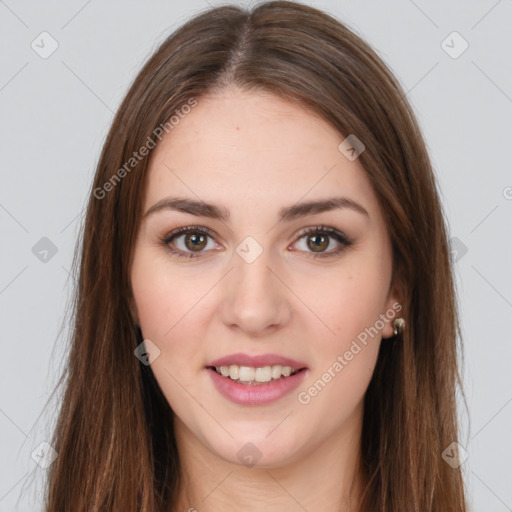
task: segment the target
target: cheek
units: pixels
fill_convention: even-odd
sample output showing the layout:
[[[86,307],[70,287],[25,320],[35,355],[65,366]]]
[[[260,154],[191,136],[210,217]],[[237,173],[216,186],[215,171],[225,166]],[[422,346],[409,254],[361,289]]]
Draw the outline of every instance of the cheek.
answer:
[[[204,323],[201,319],[201,297],[208,291],[204,278],[190,276],[186,277],[179,269],[172,269],[166,261],[154,255],[150,249],[144,249],[135,254],[131,276],[133,292],[140,324],[144,338],[152,341],[159,348],[160,354],[151,364],[151,369],[169,404],[176,410],[186,406],[188,398],[183,389],[194,389],[197,370],[202,366],[200,346],[201,338],[199,331]]]
[[[302,276],[295,281],[294,290],[305,306],[304,310],[310,324],[316,323],[323,334],[323,338],[329,340],[330,345],[342,348],[348,340],[355,338],[358,334],[375,325],[384,309],[389,286],[388,276],[389,271],[373,260],[366,264],[361,257],[356,264],[341,266],[336,270],[330,269],[309,277]]]
[[[185,273],[175,266],[171,267],[164,257],[155,257],[149,249],[142,249],[134,258],[131,277],[133,293],[142,330],[145,337],[159,341],[165,345],[175,337],[177,332],[189,327],[197,322],[197,315],[201,312],[200,303],[201,297],[207,292],[207,284],[204,275]]]
[[[335,432],[341,425],[346,424],[351,419],[357,420],[356,410],[362,406],[362,401],[369,385],[375,366],[378,354],[378,343],[367,347],[361,346],[355,354],[350,351],[352,359],[348,360],[345,353],[334,355],[320,372],[312,376],[298,392],[297,399],[301,407],[300,411],[308,418],[322,418],[322,429],[328,432]]]
[[[199,345],[201,337],[198,332],[201,324],[200,316],[200,297],[205,293],[192,284],[186,282],[177,270],[170,271],[169,265],[151,255],[151,251],[142,251],[135,256],[132,271],[132,287],[140,324],[144,339],[149,339],[158,347],[159,355],[151,364],[151,369],[168,402],[174,408],[187,401],[183,389],[192,389],[195,384],[193,376],[201,365]]]
[[[132,286],[136,305],[140,323],[144,336],[155,341],[164,339],[165,334],[174,324],[177,320],[170,317],[171,313],[176,315],[180,312],[175,309],[181,302],[175,300],[168,285],[164,279],[159,279],[154,267],[151,271],[147,271],[143,270],[139,272],[135,271],[135,276],[132,280]]]
[[[315,347],[314,368],[309,379],[299,391],[298,400],[308,415],[316,413],[325,418],[325,410],[330,411],[325,420],[325,428],[333,429],[348,420],[364,396],[372,376],[378,356],[381,339],[379,315],[384,312],[383,308],[387,289],[383,284],[375,270],[370,271],[367,265],[364,272],[340,272],[336,279],[323,280],[319,283],[329,287],[322,294],[317,290],[309,294],[305,301],[314,306],[314,310],[322,321],[321,325],[318,318],[311,316],[308,332],[312,333],[316,331],[322,335],[311,336]]]
[[[383,252],[356,253],[335,271],[321,273],[314,279],[296,281],[302,284],[299,293],[303,301],[316,315],[312,315],[306,310],[307,325],[304,330],[310,333],[311,343],[314,347],[314,368],[309,379],[301,389],[303,400],[298,399],[301,404],[309,404],[306,409],[308,413],[317,410],[319,414],[326,408],[331,409],[332,417],[328,422],[334,429],[335,424],[345,421],[364,396],[374,370],[381,342],[381,331],[384,325],[379,316],[384,313],[391,269],[384,256],[376,259],[375,254],[383,255]],[[333,404],[338,405],[332,410]]]

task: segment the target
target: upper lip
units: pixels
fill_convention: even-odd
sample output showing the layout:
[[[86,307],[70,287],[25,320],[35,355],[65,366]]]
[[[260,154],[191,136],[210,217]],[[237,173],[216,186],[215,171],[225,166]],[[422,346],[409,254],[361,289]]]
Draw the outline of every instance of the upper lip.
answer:
[[[293,369],[299,370],[307,367],[304,363],[282,356],[275,354],[269,354],[253,355],[253,356],[243,353],[235,353],[223,357],[210,362],[207,366],[211,366],[216,367],[233,365],[253,367],[259,367],[279,365],[284,366],[289,366]]]

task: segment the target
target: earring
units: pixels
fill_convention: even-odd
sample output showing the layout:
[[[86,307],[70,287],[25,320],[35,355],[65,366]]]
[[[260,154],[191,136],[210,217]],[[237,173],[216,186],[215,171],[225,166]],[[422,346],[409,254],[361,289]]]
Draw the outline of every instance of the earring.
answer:
[[[396,318],[393,322],[394,332],[394,336],[398,336],[397,335],[402,333],[405,325],[405,320],[402,318]]]

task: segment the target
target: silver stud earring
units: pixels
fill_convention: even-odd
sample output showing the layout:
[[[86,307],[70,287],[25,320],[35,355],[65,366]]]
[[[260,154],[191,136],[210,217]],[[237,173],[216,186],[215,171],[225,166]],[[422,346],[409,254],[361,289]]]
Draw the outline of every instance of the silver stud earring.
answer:
[[[394,332],[394,336],[398,336],[397,335],[402,333],[405,324],[405,320],[404,319],[400,317],[401,318],[396,318],[393,322]]]

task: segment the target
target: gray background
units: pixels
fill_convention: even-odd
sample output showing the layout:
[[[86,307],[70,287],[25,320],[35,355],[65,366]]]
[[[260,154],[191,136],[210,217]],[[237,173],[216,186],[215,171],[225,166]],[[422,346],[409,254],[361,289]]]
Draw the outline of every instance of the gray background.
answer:
[[[1,247],[0,276],[1,347],[0,402],[0,511],[39,511],[44,469],[30,456],[40,443],[49,439],[56,401],[43,411],[59,371],[68,328],[59,333],[74,280],[68,275],[86,196],[100,149],[114,113],[136,72],[159,42],[194,13],[208,6],[204,0],[171,2],[113,1],[37,2],[0,0],[0,138],[2,150],[0,202]],[[512,140],[511,0],[428,2],[424,0],[366,1],[308,1],[310,5],[323,8],[340,18],[374,47],[402,83],[423,129],[440,185],[457,260],[456,268],[464,341],[463,372],[470,416],[461,407],[461,444],[469,455],[462,466],[474,511],[499,512],[512,511],[512,380],[511,376],[512,280],[512,180],[510,148]],[[44,30],[59,44],[57,50],[45,60],[31,48],[33,40],[40,52],[50,49],[50,38],[40,42]],[[442,43],[455,30],[470,46],[457,58],[450,57],[462,49],[463,41],[452,36]],[[42,253],[49,244],[43,237],[50,239],[58,252]]]

